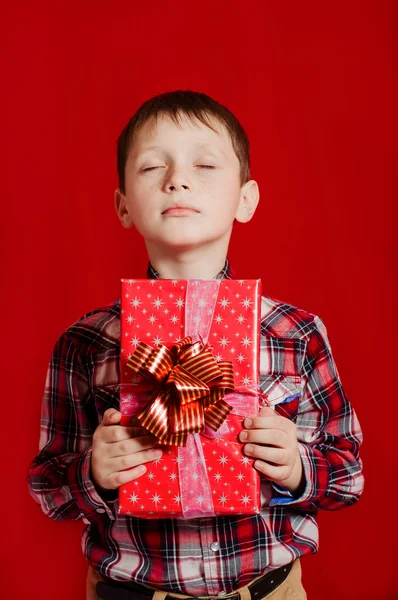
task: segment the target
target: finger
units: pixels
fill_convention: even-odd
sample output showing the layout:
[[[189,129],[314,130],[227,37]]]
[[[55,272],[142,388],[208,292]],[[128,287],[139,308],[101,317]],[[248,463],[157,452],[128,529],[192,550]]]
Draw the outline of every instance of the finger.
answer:
[[[159,449],[149,448],[141,451],[126,455],[122,456],[115,457],[109,461],[109,468],[110,472],[119,472],[142,464],[161,459],[162,455],[162,451]]]
[[[267,445],[283,448],[289,447],[292,443],[291,438],[287,433],[280,430],[274,429],[268,430],[259,430],[247,432],[247,436],[246,440],[241,440],[242,442],[247,443],[249,442],[258,444]],[[243,431],[242,433],[243,437],[245,437]],[[250,441],[249,438],[249,433],[250,435]]]
[[[137,427],[137,426],[133,427],[120,427],[123,429],[127,429],[130,436],[131,437],[139,437],[151,435],[148,431],[148,430],[141,426]],[[156,439],[157,439],[155,436],[151,436]]]
[[[137,466],[123,471],[111,473],[107,478],[107,485],[108,489],[116,489],[122,485],[130,482],[137,479],[143,475],[147,471],[147,467],[143,464]]]
[[[258,417],[259,416],[265,417],[268,416],[275,416],[275,412],[273,408],[269,406],[265,406],[260,409]]]
[[[146,436],[150,435],[148,431],[143,428],[131,427],[127,427],[117,425],[113,426],[108,426],[102,429],[101,437],[106,443],[110,443],[117,442],[127,439]],[[158,439],[154,436],[152,436],[154,440]]]
[[[103,418],[101,425],[105,426],[114,425],[115,425],[120,422],[121,418],[121,412],[113,408],[109,408],[111,409],[107,409],[104,413]]]
[[[287,447],[291,442],[291,438],[288,433],[279,429],[258,429],[254,430],[245,430],[240,433],[239,438],[240,442],[246,443],[265,444],[280,447]]]
[[[285,448],[281,448],[251,444],[249,445],[252,446],[252,450],[248,449],[247,450],[247,446],[244,447],[244,451],[248,456],[280,466],[289,464],[289,454]]]
[[[100,435],[101,439],[108,443],[118,442],[127,439],[135,437],[141,437],[151,435],[146,429],[142,428],[142,429],[135,427],[126,427],[118,425],[113,426],[108,426],[100,428]],[[152,436],[154,441],[158,439],[154,436]]]
[[[243,424],[245,428],[249,430],[258,429],[277,429],[286,432],[290,432],[293,425],[292,421],[284,417],[277,415],[273,412],[273,416],[256,416],[245,419]]]
[[[268,479],[277,483],[283,484],[283,481],[287,479],[291,473],[291,468],[286,466],[275,466],[268,463],[262,460],[256,460],[253,465],[258,471]]]
[[[109,447],[110,452],[109,456],[113,458],[127,455],[139,452],[146,449],[155,448],[157,444],[157,439],[152,436],[144,436],[140,437],[125,439],[119,442],[112,444],[110,448]]]

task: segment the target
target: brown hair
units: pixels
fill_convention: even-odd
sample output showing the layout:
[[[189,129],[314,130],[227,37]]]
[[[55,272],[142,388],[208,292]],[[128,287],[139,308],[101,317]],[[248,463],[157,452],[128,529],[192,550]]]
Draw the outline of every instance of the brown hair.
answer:
[[[125,194],[125,166],[135,133],[151,118],[157,119],[159,115],[167,115],[176,123],[180,123],[181,115],[197,119],[212,130],[216,131],[211,122],[211,118],[215,119],[221,124],[225,126],[230,136],[233,148],[240,162],[241,186],[250,179],[250,150],[248,138],[243,128],[231,111],[205,94],[191,91],[176,90],[171,92],[167,92],[151,98],[141,105],[129,121],[119,136],[117,144],[117,166],[119,181],[119,186],[121,193]]]

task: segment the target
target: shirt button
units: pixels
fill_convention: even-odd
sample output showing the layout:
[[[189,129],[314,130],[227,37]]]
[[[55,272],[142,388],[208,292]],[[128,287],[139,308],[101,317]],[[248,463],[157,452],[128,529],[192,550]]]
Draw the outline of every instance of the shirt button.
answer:
[[[213,542],[210,546],[211,550],[214,552],[218,551],[220,547],[218,542]],[[224,595],[227,592],[223,592]]]
[[[99,513],[104,513],[106,512],[105,509],[101,508],[96,509],[96,512]]]

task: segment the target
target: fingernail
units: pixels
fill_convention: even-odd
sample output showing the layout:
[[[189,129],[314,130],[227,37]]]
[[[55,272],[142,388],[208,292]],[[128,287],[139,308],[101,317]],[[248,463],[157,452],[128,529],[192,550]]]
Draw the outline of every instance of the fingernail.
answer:
[[[146,466],[142,465],[138,467],[137,470],[138,475],[140,475],[146,472]]]
[[[241,440],[243,441],[247,439],[247,435],[248,435],[246,431],[242,431],[244,432],[241,432],[240,437]]]
[[[244,422],[245,426],[247,427],[251,427],[252,423],[252,419],[248,418],[246,418]]]
[[[160,450],[155,450],[153,454],[155,456],[153,457],[160,458],[162,455],[162,451]]]
[[[245,446],[245,450],[248,454],[249,453],[253,452],[253,446],[249,444]]]

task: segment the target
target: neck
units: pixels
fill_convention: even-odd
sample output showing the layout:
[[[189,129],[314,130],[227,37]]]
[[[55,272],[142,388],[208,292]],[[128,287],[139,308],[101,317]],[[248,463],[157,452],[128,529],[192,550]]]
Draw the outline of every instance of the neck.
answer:
[[[225,264],[227,248],[220,248],[218,252],[213,247],[196,249],[185,251],[175,252],[175,248],[170,251],[153,247],[147,243],[148,256],[152,265],[162,278],[167,279],[213,279],[221,271]]]

